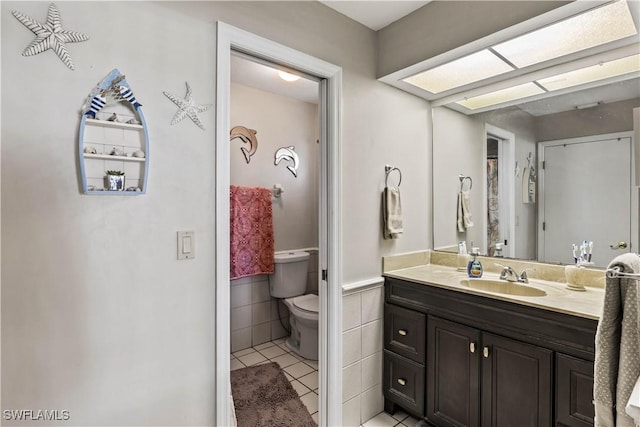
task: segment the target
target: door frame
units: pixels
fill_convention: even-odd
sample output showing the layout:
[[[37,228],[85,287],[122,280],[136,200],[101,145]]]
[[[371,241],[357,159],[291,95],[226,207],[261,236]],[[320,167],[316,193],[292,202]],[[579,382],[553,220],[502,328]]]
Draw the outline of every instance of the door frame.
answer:
[[[515,252],[516,235],[515,230],[515,187],[513,173],[515,169],[515,134],[485,122],[484,143],[483,141],[482,192],[483,200],[482,202],[484,218],[482,222],[482,241],[484,250],[488,250],[488,240],[487,236],[488,226],[488,220],[486,216],[488,212],[487,189],[487,138],[493,137],[499,140],[499,189],[500,205],[499,209],[501,218],[506,217],[509,222],[507,229],[509,234],[507,247],[504,256],[515,258]],[[500,226],[501,232],[506,227]],[[505,236],[501,236],[503,240]]]
[[[232,426],[230,378],[230,222],[228,189],[230,185],[230,151],[229,144],[230,118],[230,63],[232,50],[237,51],[320,78],[320,135],[321,155],[319,265],[324,277],[319,278],[320,309],[319,314],[319,425],[342,425],[342,301],[341,200],[341,127],[342,71],[340,67],[219,21],[216,24],[216,83],[215,236],[215,411],[214,418],[217,425]]]
[[[559,140],[546,141],[538,143],[538,214],[537,243],[537,260],[544,260],[545,234],[543,229],[545,202],[544,194],[545,188],[544,153],[545,148],[552,146],[594,142],[609,139],[630,138],[631,154],[629,161],[631,170],[631,193],[630,232],[631,236],[629,249],[632,251],[637,251],[640,243],[639,218],[638,210],[639,206],[639,188],[635,186],[635,165],[633,160],[635,155],[636,145],[633,131],[627,131],[613,133],[571,138]]]

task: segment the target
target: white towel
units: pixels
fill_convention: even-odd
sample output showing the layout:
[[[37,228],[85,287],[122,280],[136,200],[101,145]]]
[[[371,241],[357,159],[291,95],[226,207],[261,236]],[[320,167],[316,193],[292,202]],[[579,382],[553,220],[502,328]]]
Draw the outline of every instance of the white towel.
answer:
[[[457,227],[459,232],[465,232],[467,228],[471,227],[474,225],[471,218],[470,207],[470,190],[464,190],[466,191],[461,190],[458,194],[457,217]]]
[[[602,315],[598,324],[595,343],[594,392],[595,416],[595,427],[633,427],[637,426],[633,419],[624,411],[637,379],[640,375],[640,342],[638,286],[640,286],[638,280],[630,278],[611,278],[607,277]],[[625,273],[640,273],[640,257],[635,254],[627,253],[617,257],[610,263],[609,268],[618,267]]]
[[[627,404],[625,409],[627,414],[631,416],[635,420],[636,425],[640,425],[640,376],[636,381],[635,385],[630,398]]]
[[[384,239],[398,239],[403,232],[403,228],[401,202],[399,188],[391,187],[385,187],[382,194],[383,226],[383,235]]]

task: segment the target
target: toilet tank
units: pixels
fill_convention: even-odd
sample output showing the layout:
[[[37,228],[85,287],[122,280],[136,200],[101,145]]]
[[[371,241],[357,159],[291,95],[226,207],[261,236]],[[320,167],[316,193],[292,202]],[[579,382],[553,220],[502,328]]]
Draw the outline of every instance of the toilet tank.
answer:
[[[299,251],[297,252],[291,252],[277,253],[274,255],[275,261],[275,272],[269,278],[271,296],[277,298],[287,298],[305,294],[307,282],[308,264],[310,256],[308,252]]]

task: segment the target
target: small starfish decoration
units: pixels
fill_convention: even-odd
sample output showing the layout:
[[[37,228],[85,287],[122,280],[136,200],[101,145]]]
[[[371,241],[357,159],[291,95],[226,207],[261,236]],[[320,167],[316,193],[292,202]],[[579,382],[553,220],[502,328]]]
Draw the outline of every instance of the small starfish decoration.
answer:
[[[80,42],[88,40],[88,36],[82,33],[62,29],[61,17],[56,5],[51,3],[48,10],[47,20],[44,25],[17,11],[12,11],[12,13],[19,21],[37,36],[25,49],[22,54],[24,56],[30,56],[38,54],[51,48],[67,67],[73,70],[74,68],[73,62],[66,48],[65,43]]]
[[[188,116],[195,124],[203,130],[206,130],[199,118],[198,114],[207,110],[213,105],[209,104],[203,105],[198,105],[194,102],[190,85],[186,81],[186,86],[187,90],[185,98],[181,99],[163,90],[164,95],[177,105],[179,109],[174,116],[171,122],[171,126],[179,122]]]

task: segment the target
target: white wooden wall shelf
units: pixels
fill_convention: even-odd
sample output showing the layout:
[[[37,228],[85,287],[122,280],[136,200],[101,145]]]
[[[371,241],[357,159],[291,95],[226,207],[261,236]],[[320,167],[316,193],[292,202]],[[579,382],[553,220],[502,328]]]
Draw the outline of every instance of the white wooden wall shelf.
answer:
[[[137,101],[124,77],[118,70],[114,69],[109,75],[102,80],[90,94],[81,119],[78,143],[82,188],[83,194],[100,195],[141,195],[146,193],[149,162],[149,141],[147,127],[141,104]],[[123,171],[125,176],[124,190],[109,190],[106,175],[107,170]],[[107,120],[114,117],[115,121]]]

